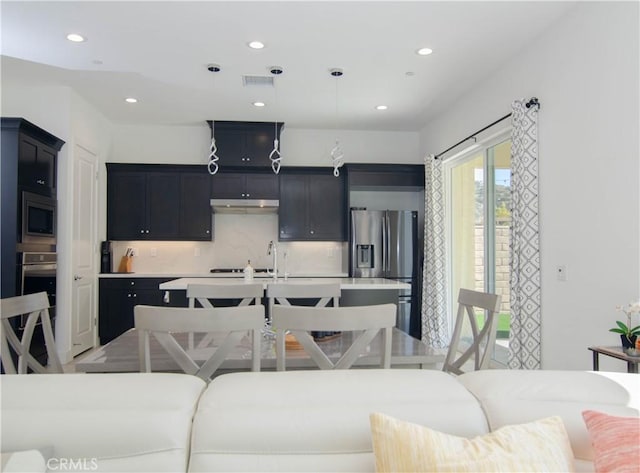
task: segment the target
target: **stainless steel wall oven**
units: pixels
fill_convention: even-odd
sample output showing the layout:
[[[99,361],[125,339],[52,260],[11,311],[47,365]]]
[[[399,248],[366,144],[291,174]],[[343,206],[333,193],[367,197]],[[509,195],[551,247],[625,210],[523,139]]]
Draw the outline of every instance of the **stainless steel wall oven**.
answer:
[[[46,291],[49,301],[50,307],[49,311],[52,324],[55,328],[56,303],[57,254],[52,252],[24,252],[18,254],[17,280],[19,285],[19,295],[26,295]],[[40,322],[34,332],[30,349],[31,354],[42,363],[46,364],[47,356],[46,351],[46,347]],[[26,322],[26,316],[20,322],[18,327],[14,327],[17,331],[20,338],[22,335],[22,331]]]

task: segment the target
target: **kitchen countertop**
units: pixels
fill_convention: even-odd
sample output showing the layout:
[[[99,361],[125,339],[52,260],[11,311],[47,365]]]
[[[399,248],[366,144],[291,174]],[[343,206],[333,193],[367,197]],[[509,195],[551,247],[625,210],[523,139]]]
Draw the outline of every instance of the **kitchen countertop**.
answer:
[[[155,273],[99,273],[98,278],[237,278],[243,278],[242,273]],[[348,273],[325,273],[301,272],[293,275],[289,275],[289,278],[348,278]],[[259,273],[253,276],[256,279],[270,279],[271,277],[263,273]],[[279,276],[280,280],[284,276]]]
[[[307,278],[291,277],[286,281],[282,277],[275,281],[270,278],[255,278],[252,283],[261,282],[266,290],[267,284],[279,284],[283,283],[302,284],[318,284],[335,282],[339,283],[342,290],[378,290],[382,289],[387,290],[406,290],[411,289],[411,284],[399,281],[381,278],[325,278],[311,277]],[[188,284],[218,284],[245,283],[242,277],[233,278],[225,277],[210,277],[204,278],[200,277],[198,278],[181,278],[166,282],[159,285],[160,290],[186,290]]]

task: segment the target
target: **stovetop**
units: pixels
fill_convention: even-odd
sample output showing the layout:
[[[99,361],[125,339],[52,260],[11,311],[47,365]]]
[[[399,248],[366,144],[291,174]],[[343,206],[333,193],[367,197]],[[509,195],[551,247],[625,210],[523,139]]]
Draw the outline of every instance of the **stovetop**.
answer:
[[[242,274],[243,272],[243,268],[214,268],[210,270],[210,273],[215,273],[217,274],[222,273],[238,273]],[[266,268],[254,268],[254,274],[257,273],[267,273],[269,270]]]

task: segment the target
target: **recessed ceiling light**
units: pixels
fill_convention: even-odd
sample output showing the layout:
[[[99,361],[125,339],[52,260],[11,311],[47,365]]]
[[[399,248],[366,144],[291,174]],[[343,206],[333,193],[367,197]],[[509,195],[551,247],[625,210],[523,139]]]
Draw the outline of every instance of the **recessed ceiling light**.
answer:
[[[374,108],[377,110],[387,110],[388,108],[388,106],[384,105],[378,105]]]
[[[124,100],[128,103],[137,103],[138,100],[137,99],[132,97],[129,97]]]
[[[265,105],[265,103],[261,102],[253,102],[253,105],[257,107],[264,107]]]
[[[411,71],[408,71],[404,74],[409,77],[415,76],[415,72]]]
[[[253,49],[261,49],[265,47],[264,43],[263,43],[259,41],[253,41],[248,43],[248,46]]]
[[[423,56],[430,55],[433,51],[432,49],[428,48],[421,48],[416,51],[416,54]]]
[[[78,34],[72,33],[67,35],[67,39],[70,41],[75,42],[84,42],[86,39],[82,36]]]

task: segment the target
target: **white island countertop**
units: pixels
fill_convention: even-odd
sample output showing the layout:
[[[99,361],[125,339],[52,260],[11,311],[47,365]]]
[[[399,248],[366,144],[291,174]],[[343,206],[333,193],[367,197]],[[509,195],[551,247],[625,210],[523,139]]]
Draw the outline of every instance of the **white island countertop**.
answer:
[[[219,273],[202,272],[192,273],[174,273],[170,272],[154,273],[141,272],[123,273],[113,272],[115,273],[100,273],[98,277],[104,279],[131,278],[221,278],[234,278],[242,277],[242,272],[234,274],[229,272]],[[295,278],[344,278],[349,275],[346,273],[323,273],[307,271],[297,272],[289,276],[290,279]],[[266,273],[258,272],[253,276],[257,279],[271,279]],[[282,279],[281,275],[278,279]]]
[[[284,283],[299,284],[308,284],[339,283],[342,290],[406,290],[411,289],[411,285],[405,282],[381,278],[289,278],[285,281],[281,276],[277,281],[269,278],[255,278],[251,283],[262,283],[264,288],[269,284],[280,284]],[[189,284],[214,284],[218,285],[227,284],[239,284],[244,283],[244,278],[179,278],[159,285],[159,289],[164,290],[186,290]]]

